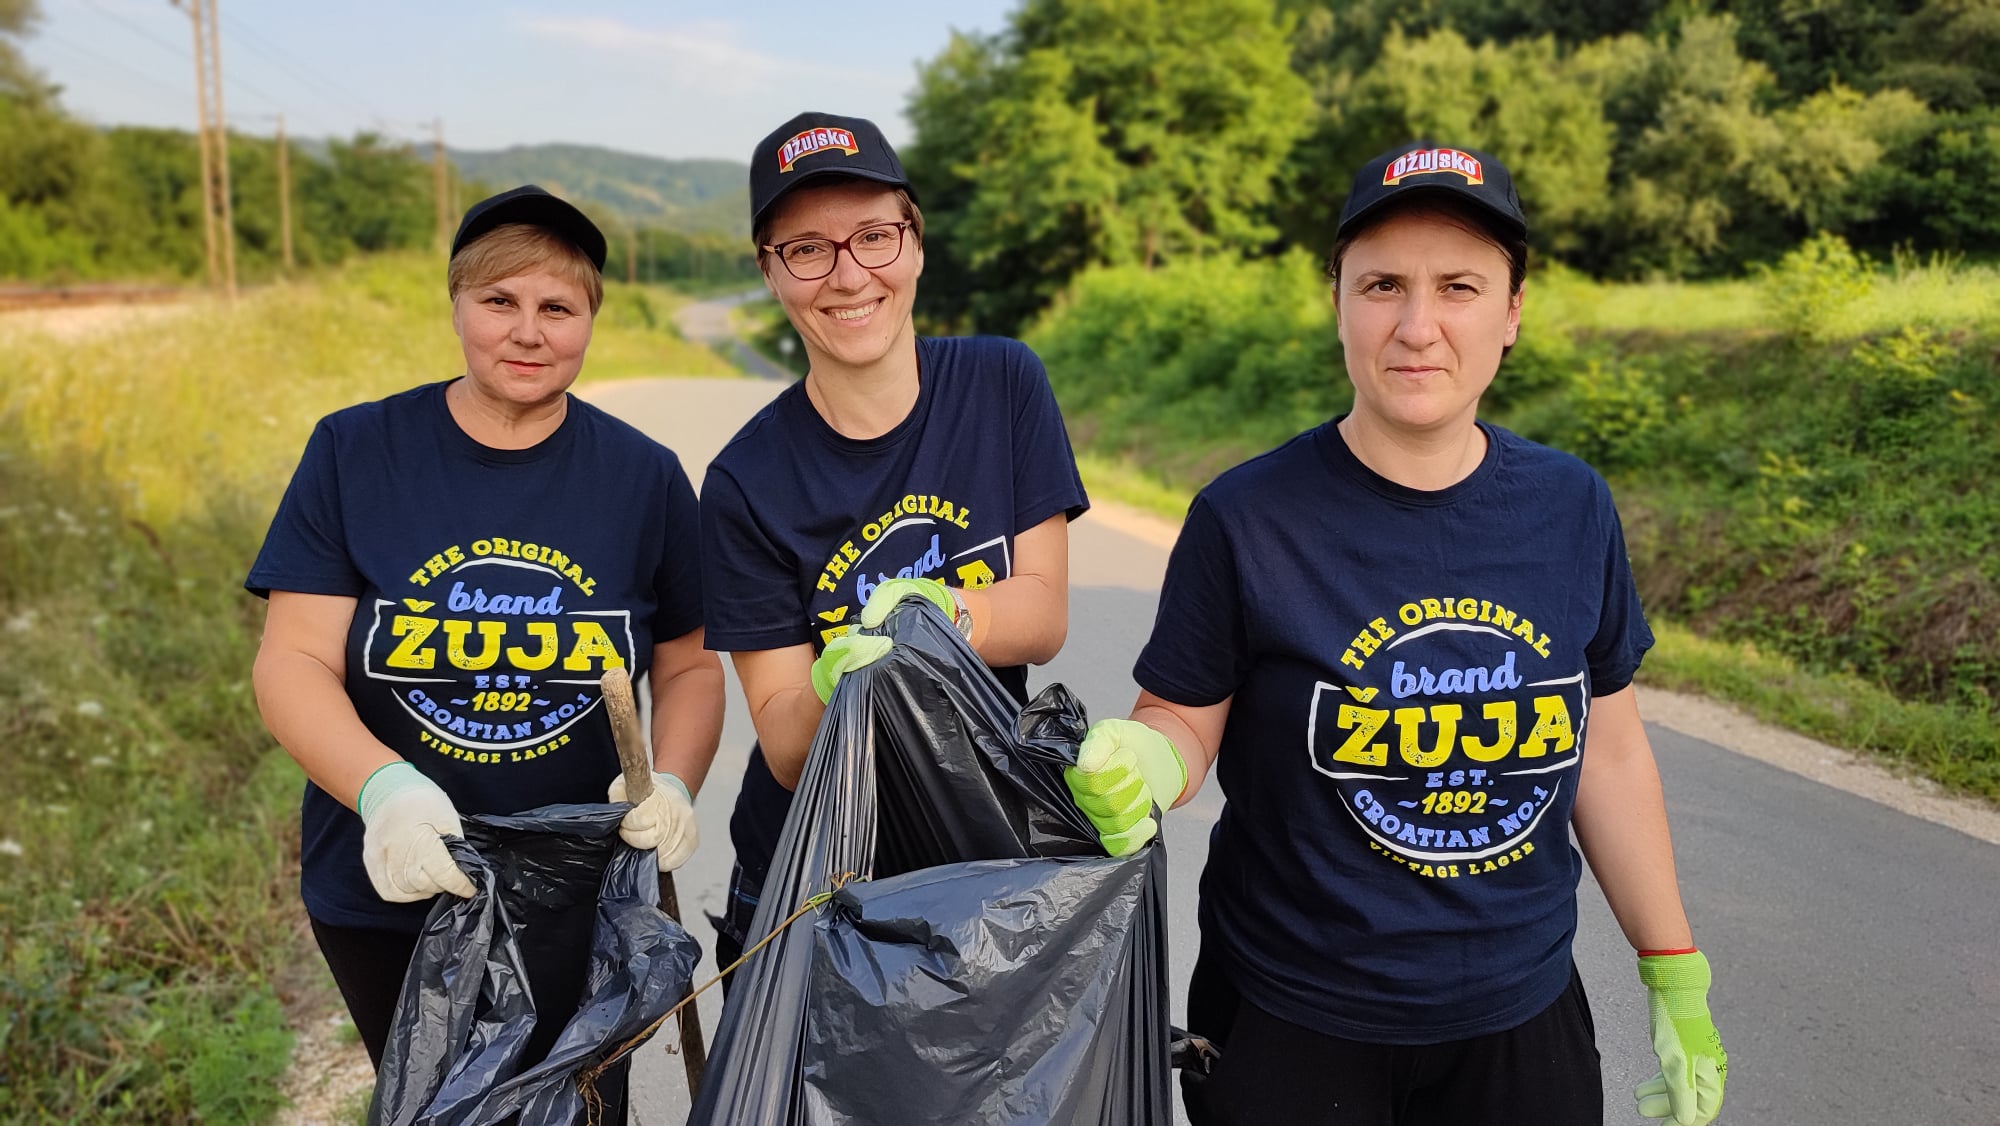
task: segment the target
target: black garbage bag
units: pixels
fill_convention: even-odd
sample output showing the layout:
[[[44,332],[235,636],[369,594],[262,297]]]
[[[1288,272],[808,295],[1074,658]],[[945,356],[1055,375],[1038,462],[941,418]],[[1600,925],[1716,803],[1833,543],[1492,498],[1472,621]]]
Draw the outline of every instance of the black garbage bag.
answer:
[[[905,602],[884,625],[897,647],[880,662],[844,676],[816,736],[748,936],[751,944],[775,931],[801,904],[839,884],[831,898],[784,929],[738,972],[690,1124],[800,1126],[807,1124],[1164,1124],[1171,1121],[1164,850],[1156,843],[1127,858],[1109,859],[1061,780],[1087,727],[1083,706],[1066,688],[1053,684],[1024,709],[1014,702],[942,615],[920,602]]]
[[[625,805],[557,805],[512,816],[466,817],[466,839],[446,843],[478,891],[471,900],[442,895],[427,921],[405,980],[378,1078],[370,1124],[476,1126],[510,1120],[526,1126],[561,1126],[588,1121],[588,1104],[575,1079],[662,1017],[688,993],[700,950],[695,940],[660,910],[656,854],[627,847],[616,834]],[[537,1026],[536,994],[582,999],[561,1028]],[[602,1083],[623,1082],[624,1060],[605,1072]]]

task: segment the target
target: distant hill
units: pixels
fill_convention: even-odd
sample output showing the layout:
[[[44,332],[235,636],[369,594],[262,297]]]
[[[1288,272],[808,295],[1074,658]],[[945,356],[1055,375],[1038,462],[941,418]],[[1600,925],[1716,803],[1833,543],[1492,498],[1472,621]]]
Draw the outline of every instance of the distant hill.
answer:
[[[531,182],[556,192],[605,219],[612,215],[687,233],[715,233],[748,238],[747,166],[740,162],[706,159],[670,160],[588,145],[542,144],[485,152],[445,149],[463,178],[500,188]]]

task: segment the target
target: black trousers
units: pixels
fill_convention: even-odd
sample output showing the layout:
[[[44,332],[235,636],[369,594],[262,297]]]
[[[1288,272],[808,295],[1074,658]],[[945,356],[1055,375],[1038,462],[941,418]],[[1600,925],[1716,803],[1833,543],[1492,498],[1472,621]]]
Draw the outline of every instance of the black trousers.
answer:
[[[748,873],[740,863],[734,864],[727,887],[723,915],[708,914],[707,918],[716,931],[715,952],[717,971],[727,969],[743,954],[749,930],[758,906],[765,873]],[[722,981],[725,1000],[739,974],[732,973]]]
[[[383,929],[333,926],[312,918],[310,927],[375,1068],[381,1065],[403,981],[416,948],[418,935]],[[588,957],[546,957],[543,951],[568,945],[523,943],[523,956],[537,1005],[536,1026],[524,1050],[523,1066],[542,1060],[581,1001]],[[605,1122],[624,1121],[628,1067],[624,1063],[606,1072],[597,1085],[606,1104]],[[589,940],[587,933],[573,949],[578,955],[587,955]]]
[[[1473,1126],[1602,1126],[1602,1071],[1587,999],[1574,965],[1568,987],[1548,1008],[1515,1029],[1459,1041],[1417,1046],[1377,1045],[1335,1038],[1287,1022],[1243,1001],[1212,955],[1202,953],[1191,981],[1188,1008],[1190,1030],[1218,1040],[1223,1056],[1207,1078],[1183,1073],[1183,1091],[1189,1120],[1197,1126]]]

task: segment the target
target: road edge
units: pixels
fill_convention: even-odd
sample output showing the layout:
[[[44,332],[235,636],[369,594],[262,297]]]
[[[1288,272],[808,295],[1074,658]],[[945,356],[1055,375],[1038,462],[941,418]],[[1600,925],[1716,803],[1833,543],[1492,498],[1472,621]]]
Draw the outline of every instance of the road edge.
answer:
[[[1641,713],[1648,721],[1677,732],[2000,847],[2000,810],[1976,799],[1951,794],[1929,779],[1901,776],[1873,759],[1758,720],[1726,703],[1706,697],[1640,684],[1638,688]]]

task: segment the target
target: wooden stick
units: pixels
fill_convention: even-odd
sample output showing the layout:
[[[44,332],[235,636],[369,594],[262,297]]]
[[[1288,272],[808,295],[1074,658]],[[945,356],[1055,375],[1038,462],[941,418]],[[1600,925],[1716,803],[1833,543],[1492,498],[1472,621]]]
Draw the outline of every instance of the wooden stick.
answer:
[[[607,668],[601,679],[601,687],[626,788],[628,802],[637,804],[653,794],[654,784],[651,756],[641,729],[630,677],[624,667]],[[697,1006],[687,1004],[679,1009],[682,1054],[692,1103],[697,1094],[705,1067],[705,1041]],[[679,925],[681,921],[677,893],[671,872],[659,873],[659,893],[662,910]]]

